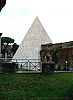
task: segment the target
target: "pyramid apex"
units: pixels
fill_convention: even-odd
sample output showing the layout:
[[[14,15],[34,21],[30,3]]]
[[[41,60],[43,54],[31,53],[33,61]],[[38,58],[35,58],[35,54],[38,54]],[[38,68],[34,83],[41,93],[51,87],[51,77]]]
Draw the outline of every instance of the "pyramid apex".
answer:
[[[37,15],[35,19],[39,19]]]
[[[38,15],[37,17],[36,15],[35,20],[39,20]]]

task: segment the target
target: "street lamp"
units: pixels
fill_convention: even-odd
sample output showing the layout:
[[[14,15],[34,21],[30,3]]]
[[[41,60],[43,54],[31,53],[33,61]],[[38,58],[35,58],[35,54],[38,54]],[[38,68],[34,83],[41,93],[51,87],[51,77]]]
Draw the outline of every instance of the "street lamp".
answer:
[[[68,61],[67,60],[65,61],[66,65],[66,70],[68,70]]]

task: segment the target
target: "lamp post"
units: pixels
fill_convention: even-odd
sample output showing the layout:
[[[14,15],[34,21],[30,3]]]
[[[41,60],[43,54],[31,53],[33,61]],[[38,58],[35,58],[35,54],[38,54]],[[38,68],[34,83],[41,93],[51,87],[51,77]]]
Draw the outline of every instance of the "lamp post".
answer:
[[[66,65],[66,72],[68,69],[68,61],[67,60],[65,61]]]
[[[2,33],[0,33],[0,59],[1,57],[1,37]]]

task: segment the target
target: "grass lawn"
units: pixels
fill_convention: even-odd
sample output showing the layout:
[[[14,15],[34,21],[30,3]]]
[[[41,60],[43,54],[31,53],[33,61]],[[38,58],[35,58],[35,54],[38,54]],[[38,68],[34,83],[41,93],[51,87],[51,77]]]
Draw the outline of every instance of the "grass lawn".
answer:
[[[71,91],[73,90],[71,90],[73,87],[73,73],[57,73],[48,75],[40,74],[0,74],[0,100],[67,100],[67,99],[69,100],[71,99],[68,99],[69,95],[70,93],[71,95]]]

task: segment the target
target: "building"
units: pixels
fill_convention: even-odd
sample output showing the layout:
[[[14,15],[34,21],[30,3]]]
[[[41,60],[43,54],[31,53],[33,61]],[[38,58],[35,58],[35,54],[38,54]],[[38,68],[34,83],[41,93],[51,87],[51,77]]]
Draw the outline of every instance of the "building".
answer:
[[[47,45],[43,44],[41,46],[41,52],[40,50],[41,60],[43,62],[49,62],[51,58],[52,60],[52,61],[56,63],[57,64],[59,68],[64,69],[66,69],[66,67],[72,69],[73,65],[73,41],[69,41],[71,42],[58,43],[52,44],[53,43],[49,44],[45,44]]]

